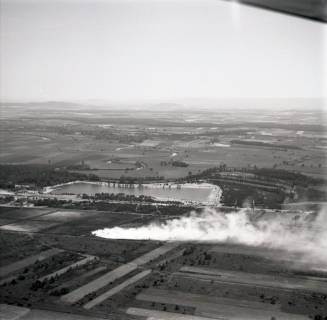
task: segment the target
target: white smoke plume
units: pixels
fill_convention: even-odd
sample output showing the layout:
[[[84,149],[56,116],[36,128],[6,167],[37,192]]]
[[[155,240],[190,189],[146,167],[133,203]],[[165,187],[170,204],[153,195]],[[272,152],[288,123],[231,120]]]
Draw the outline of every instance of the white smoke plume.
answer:
[[[227,214],[214,209],[207,208],[200,214],[192,213],[188,216],[184,216],[180,218],[167,221],[163,223],[153,223],[144,226],[128,228],[117,227],[98,230],[93,232],[94,235],[105,238],[118,239],[150,240],[173,241],[191,241],[224,243],[223,242],[266,247],[301,253],[309,260],[313,261],[327,268],[327,211],[325,207],[318,215],[311,212],[305,212],[297,214],[281,213],[272,212],[256,218],[250,211],[245,209]]]

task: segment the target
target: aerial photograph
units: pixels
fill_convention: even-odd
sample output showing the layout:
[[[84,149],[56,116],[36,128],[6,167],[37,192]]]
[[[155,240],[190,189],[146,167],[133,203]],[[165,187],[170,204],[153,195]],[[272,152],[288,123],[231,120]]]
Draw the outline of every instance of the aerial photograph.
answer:
[[[327,0],[0,0],[0,320],[327,320]]]

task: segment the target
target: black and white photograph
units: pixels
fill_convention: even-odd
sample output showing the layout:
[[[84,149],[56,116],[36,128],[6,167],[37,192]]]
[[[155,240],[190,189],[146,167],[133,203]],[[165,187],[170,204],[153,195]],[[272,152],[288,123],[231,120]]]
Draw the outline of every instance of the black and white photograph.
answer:
[[[0,0],[0,320],[327,320],[327,0]]]

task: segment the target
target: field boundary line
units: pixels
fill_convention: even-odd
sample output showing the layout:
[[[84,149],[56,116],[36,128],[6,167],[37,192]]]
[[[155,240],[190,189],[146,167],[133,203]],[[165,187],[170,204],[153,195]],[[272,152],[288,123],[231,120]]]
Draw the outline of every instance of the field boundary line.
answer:
[[[66,303],[71,304],[75,303],[80,300],[87,295],[100,289],[104,287],[109,284],[109,283],[121,278],[141,266],[153,260],[179,246],[179,244],[169,242],[137,258],[130,262],[120,266],[119,267],[88,283],[84,285],[61,297],[61,300]]]
[[[8,275],[26,267],[33,264],[37,261],[42,261],[46,259],[62,252],[64,252],[64,250],[56,248],[53,248],[46,250],[34,255],[32,255],[26,258],[12,263],[8,265],[4,266],[0,268],[0,278]]]
[[[189,315],[178,313],[161,311],[142,308],[131,307],[126,310],[126,313],[130,315],[146,317],[146,319],[150,320],[157,320],[161,319],[170,320],[213,320],[213,318],[203,317],[204,316]],[[228,319],[220,318],[226,320]]]
[[[49,279],[52,277],[58,277],[69,271],[71,268],[71,270],[77,268],[86,264],[93,261],[99,260],[99,258],[95,256],[89,256],[91,255],[87,256],[83,259],[73,263],[65,267],[51,273],[47,275],[43,276],[38,279],[38,281],[42,281],[41,282]]]
[[[101,303],[112,296],[118,293],[122,290],[135,283],[149,275],[152,271],[153,270],[150,269],[143,271],[128,279],[117,286],[107,291],[84,305],[83,308],[88,309],[90,309],[97,305]]]

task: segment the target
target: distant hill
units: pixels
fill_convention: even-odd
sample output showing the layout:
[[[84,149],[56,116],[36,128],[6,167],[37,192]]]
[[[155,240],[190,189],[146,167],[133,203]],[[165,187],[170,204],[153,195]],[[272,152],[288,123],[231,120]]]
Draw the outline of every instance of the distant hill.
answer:
[[[68,102],[58,101],[54,101],[34,102],[20,102],[16,101],[18,102],[0,102],[0,106],[13,106],[32,107],[50,107],[54,108],[71,107],[75,107],[80,106],[80,104]]]

